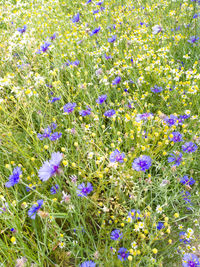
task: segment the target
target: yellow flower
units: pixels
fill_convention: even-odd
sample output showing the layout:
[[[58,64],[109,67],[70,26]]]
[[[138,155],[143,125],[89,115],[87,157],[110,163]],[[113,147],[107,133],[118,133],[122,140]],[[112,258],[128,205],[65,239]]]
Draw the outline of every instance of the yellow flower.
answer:
[[[10,237],[12,238],[10,239],[13,244],[16,244],[16,238],[13,236],[14,237]]]
[[[159,253],[157,252],[159,251],[155,248],[151,251],[155,254]]]

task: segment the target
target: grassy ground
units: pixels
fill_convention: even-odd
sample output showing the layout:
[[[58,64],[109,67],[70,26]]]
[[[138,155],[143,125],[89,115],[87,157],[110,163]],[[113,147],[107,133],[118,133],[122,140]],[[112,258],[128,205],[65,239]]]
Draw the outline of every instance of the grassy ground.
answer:
[[[185,0],[181,1],[146,0],[137,1],[113,0],[101,2],[96,1],[44,0],[26,1],[2,0],[0,6],[0,178],[0,261],[3,266],[79,266],[84,262],[92,260],[98,266],[181,266],[185,252],[200,255],[199,238],[199,151],[198,146],[200,141],[199,120],[200,85],[199,46],[200,29],[199,25],[200,7],[198,1]],[[135,160],[143,155],[149,157],[141,166]],[[51,159],[53,152],[60,152],[56,156],[57,160],[44,164]],[[114,230],[118,230],[119,237],[111,238]],[[70,111],[68,103],[76,103]],[[38,206],[37,200],[43,200],[43,205]],[[85,189],[78,194],[78,188]],[[184,148],[189,141],[189,149]],[[104,112],[112,110],[109,114]]]

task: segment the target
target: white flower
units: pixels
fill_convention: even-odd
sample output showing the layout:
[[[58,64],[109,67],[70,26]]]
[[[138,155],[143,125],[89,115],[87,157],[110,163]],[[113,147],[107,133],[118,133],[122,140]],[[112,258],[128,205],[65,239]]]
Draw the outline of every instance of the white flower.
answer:
[[[158,25],[155,25],[152,29],[152,33],[155,34],[157,34],[162,31],[162,27]]]
[[[156,212],[160,214],[164,211],[163,210],[161,206],[159,204],[156,209]]]

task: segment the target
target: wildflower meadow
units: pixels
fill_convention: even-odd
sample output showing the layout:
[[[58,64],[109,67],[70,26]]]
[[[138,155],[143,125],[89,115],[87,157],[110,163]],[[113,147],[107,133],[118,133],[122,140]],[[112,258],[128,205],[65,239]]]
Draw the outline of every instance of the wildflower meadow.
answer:
[[[0,266],[27,267],[123,267],[180,267],[200,267],[200,83],[200,0],[195,0],[1,0],[0,5],[0,222]]]

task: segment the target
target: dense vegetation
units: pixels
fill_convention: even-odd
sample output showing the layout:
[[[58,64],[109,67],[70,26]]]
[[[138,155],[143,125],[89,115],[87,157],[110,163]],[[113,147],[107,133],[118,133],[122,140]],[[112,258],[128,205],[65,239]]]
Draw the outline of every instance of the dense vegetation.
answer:
[[[199,238],[200,228],[199,152],[200,132],[199,128],[200,84],[199,38],[200,34],[200,0],[176,0],[172,1],[154,0],[111,0],[107,1],[65,0],[2,0],[0,6],[0,169],[0,258],[1,266],[79,266],[83,267],[106,266],[151,266],[199,266],[200,246]]]

